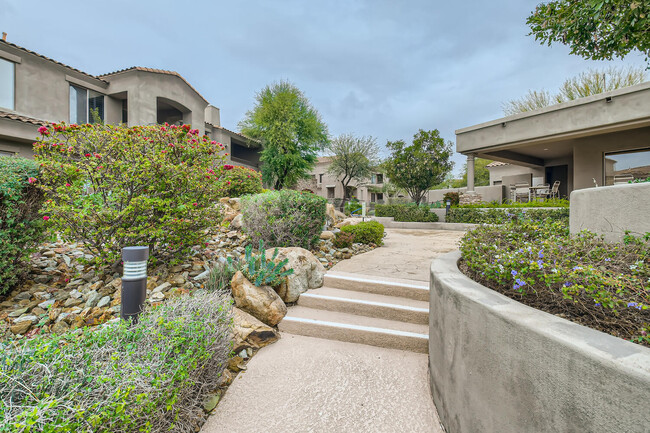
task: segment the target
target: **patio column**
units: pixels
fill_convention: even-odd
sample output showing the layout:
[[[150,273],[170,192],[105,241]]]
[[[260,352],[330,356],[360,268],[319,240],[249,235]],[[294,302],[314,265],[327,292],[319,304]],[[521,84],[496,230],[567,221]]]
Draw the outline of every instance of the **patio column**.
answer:
[[[475,172],[475,154],[468,154],[467,157],[467,193],[470,194],[474,193],[474,188],[475,178],[474,180]]]

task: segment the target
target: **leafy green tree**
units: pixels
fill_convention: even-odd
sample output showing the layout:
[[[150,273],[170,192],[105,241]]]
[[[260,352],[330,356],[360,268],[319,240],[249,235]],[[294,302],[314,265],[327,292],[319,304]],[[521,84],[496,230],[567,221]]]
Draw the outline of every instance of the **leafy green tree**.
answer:
[[[412,144],[408,147],[403,140],[387,143],[387,147],[391,152],[390,158],[385,162],[386,174],[395,185],[406,190],[416,204],[420,203],[429,189],[444,180],[446,175],[453,167],[453,163],[450,159],[452,152],[452,143],[441,138],[438,130],[426,131],[420,129],[414,136]]]
[[[294,186],[299,179],[307,177],[310,170],[315,166],[318,151],[323,149],[329,143],[327,127],[321,119],[319,114],[300,90],[289,82],[283,81],[264,87],[256,96],[256,103],[253,109],[247,112],[245,119],[238,124],[242,133],[254,139],[260,140],[264,146],[261,155],[263,181],[277,189]]]
[[[620,68],[611,67],[601,70],[591,69],[576,76],[565,80],[557,93],[553,95],[547,91],[529,91],[526,95],[519,99],[509,101],[503,105],[503,110],[506,115],[510,115],[534,110],[555,104],[564,102],[642,83],[646,80],[647,74],[643,68],[639,67]]]
[[[650,55],[650,2],[643,0],[558,0],[539,4],[526,21],[537,41],[549,45],[554,42],[559,42],[570,47],[572,53],[587,59],[598,60],[610,60],[615,57],[622,58],[631,52],[637,50],[644,54],[647,60]]]
[[[351,134],[343,134],[333,140],[330,146],[330,150],[332,154],[328,172],[336,177],[343,187],[344,193],[344,197],[340,206],[342,210],[349,197],[349,189],[348,187],[353,180],[360,183],[371,176],[373,169],[378,163],[378,158],[379,150],[375,138],[371,137],[356,137]]]

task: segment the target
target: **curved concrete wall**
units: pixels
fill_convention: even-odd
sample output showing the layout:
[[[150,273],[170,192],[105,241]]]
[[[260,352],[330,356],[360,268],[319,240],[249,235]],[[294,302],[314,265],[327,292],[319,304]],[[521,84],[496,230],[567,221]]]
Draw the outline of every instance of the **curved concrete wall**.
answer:
[[[480,285],[462,274],[456,266],[461,253],[456,251],[437,258],[431,266],[429,360],[431,391],[441,419],[448,433],[598,432],[648,432],[650,428],[650,349],[608,335],[526,306]]]

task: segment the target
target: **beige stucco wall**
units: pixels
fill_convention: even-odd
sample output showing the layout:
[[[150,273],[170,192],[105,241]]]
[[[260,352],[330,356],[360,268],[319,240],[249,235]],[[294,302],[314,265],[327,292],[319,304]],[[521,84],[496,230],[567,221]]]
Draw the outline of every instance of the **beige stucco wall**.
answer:
[[[501,184],[496,186],[481,186],[475,187],[475,192],[481,195],[482,201],[487,202],[497,201],[501,203],[503,197]],[[428,201],[431,202],[442,201],[444,196],[448,192],[458,192],[463,193],[467,191],[466,187],[461,188],[442,189],[434,190],[430,190],[428,193]]]
[[[532,173],[533,178],[540,177],[544,177],[544,168],[533,168],[520,166],[512,164],[508,165],[491,167],[488,167],[490,175],[490,185],[494,185],[494,181],[501,181],[504,176],[510,176],[515,175]]]
[[[607,241],[616,242],[621,240],[626,230],[635,235],[642,235],[650,231],[650,183],[616,185],[572,191],[570,198],[570,230],[573,235],[583,230],[588,230],[603,235]]]

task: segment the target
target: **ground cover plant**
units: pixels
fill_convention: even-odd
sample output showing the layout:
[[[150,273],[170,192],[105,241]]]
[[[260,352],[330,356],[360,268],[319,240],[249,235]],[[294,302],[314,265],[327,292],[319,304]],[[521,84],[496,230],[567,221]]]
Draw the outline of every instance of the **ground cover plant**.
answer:
[[[47,224],[67,240],[81,241],[95,253],[98,261],[104,263],[118,262],[121,248],[127,245],[149,245],[153,260],[163,257],[182,258],[188,254],[191,247],[201,243],[205,236],[205,230],[213,224],[215,211],[213,205],[219,198],[218,186],[219,174],[215,169],[222,164],[224,157],[220,152],[224,146],[198,134],[198,130],[183,126],[167,125],[126,127],[97,124],[77,125],[56,124],[39,128],[42,137],[34,144],[35,157],[41,166],[41,173],[36,184],[47,194],[43,211],[48,219]]]
[[[502,203],[496,201],[480,203],[458,205],[454,207],[462,208],[545,208],[550,207],[567,208],[570,206],[570,202],[565,199],[548,199],[548,200],[524,202],[515,202],[509,201]]]
[[[298,246],[307,249],[313,248],[317,242],[326,219],[326,208],[327,200],[309,192],[300,192],[292,190],[280,190],[242,197],[241,202],[243,231],[250,237],[252,244],[258,244],[261,239],[269,247],[289,247]]]
[[[491,208],[483,209],[471,207],[452,207],[449,211],[446,217],[446,222],[455,223],[496,224],[503,224],[508,222],[515,218],[520,218],[525,217],[534,221],[554,220],[568,224],[569,214],[569,208],[552,209],[540,208],[518,208],[514,209],[508,208]]]
[[[218,179],[217,184],[218,194],[223,197],[240,197],[247,194],[254,194],[261,193],[263,189],[261,175],[262,174],[252,169],[240,166],[234,166],[229,164],[225,164],[215,170]]]
[[[24,273],[25,267],[21,265],[43,237],[44,220],[39,213],[43,197],[41,191],[34,185],[35,179],[38,174],[38,164],[30,160],[19,158],[0,157],[0,295],[6,293],[19,282]]]
[[[354,242],[368,244],[372,244],[379,245],[383,244],[384,226],[376,221],[366,221],[353,225],[349,225],[341,227],[341,232],[354,234]]]
[[[586,231],[571,238],[567,225],[557,221],[534,221],[523,217],[498,226],[482,226],[468,233],[461,242],[462,259],[460,263],[461,270],[473,279],[490,288],[528,305],[611,334],[650,347],[650,234],[642,238],[625,237],[625,242],[616,244],[607,243],[595,235]]]
[[[393,217],[396,222],[438,222],[438,215],[430,211],[430,207],[427,205],[403,204],[377,204],[375,207],[375,215],[379,217]]]
[[[232,318],[229,298],[216,292],[198,291],[192,295],[182,296],[145,311],[134,326],[122,321],[91,330],[86,329],[79,334],[69,333],[59,336],[40,336],[17,343],[0,343],[0,420],[0,432],[157,432],[162,431],[195,432],[204,419],[201,402],[205,395],[217,388],[218,380],[232,349],[230,338]]]

